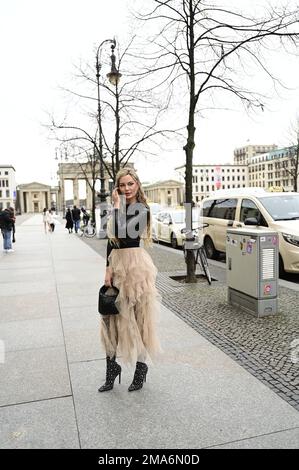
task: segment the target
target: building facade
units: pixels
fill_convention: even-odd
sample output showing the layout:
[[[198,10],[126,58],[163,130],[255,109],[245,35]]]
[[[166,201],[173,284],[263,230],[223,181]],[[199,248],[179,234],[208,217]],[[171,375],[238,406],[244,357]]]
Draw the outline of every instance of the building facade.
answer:
[[[224,165],[193,165],[193,170],[192,174],[193,182],[193,198],[194,202],[200,202],[203,198],[208,197],[210,193],[219,189],[227,189],[240,188],[248,186],[248,169],[247,165],[241,165],[228,164]],[[181,181],[184,181],[185,173],[185,165],[175,168],[179,175]]]
[[[239,165],[248,165],[250,162],[252,157],[272,151],[277,149],[277,145],[273,144],[269,145],[265,145],[248,145],[234,149],[234,164]]]
[[[294,191],[294,179],[290,173],[290,171],[294,171],[294,163],[291,159],[296,151],[296,147],[284,147],[286,148],[277,149],[261,155],[257,155],[251,158],[248,166],[249,182],[249,186],[262,187],[266,189],[275,188],[285,191]],[[299,175],[297,175],[297,187],[299,187]]]
[[[0,210],[10,207],[15,207],[17,194],[16,191],[15,168],[10,165],[0,165]]]
[[[153,184],[143,184],[143,188],[146,196],[149,202],[153,202],[161,204],[163,206],[169,206],[173,207],[182,205],[184,200],[184,185],[182,182],[173,180],[167,180],[165,181],[159,181]]]
[[[33,183],[19,185],[18,188],[18,208],[17,208],[20,213],[41,213],[45,207],[46,208],[56,207],[54,203],[58,196],[58,188],[52,188],[51,186],[36,182],[31,182]]]

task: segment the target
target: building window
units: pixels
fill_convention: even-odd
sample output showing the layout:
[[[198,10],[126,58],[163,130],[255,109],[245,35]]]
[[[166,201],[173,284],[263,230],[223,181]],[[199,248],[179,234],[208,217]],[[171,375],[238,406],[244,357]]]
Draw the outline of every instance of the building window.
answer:
[[[10,196],[10,191],[8,190],[6,190],[6,198],[9,198]]]

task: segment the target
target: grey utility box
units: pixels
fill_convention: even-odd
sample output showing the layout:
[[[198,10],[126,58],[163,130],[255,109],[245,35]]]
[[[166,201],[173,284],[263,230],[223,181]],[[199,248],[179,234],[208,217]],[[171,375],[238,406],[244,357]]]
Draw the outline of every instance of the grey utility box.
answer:
[[[226,246],[228,297],[228,302],[243,308],[245,310],[258,316],[272,315],[277,313],[278,304],[277,300],[278,290],[279,254],[278,248],[279,238],[277,232],[271,230],[263,227],[258,228],[250,226],[238,229],[227,229],[227,235]]]

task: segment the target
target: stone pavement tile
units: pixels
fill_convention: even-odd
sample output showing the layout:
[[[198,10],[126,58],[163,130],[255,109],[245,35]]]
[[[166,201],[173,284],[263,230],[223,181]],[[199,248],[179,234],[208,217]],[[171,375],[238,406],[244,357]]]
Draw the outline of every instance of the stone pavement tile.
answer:
[[[52,267],[52,263],[50,262],[48,257],[40,258],[40,256],[34,259],[27,256],[24,260],[24,256],[15,258],[16,253],[7,254],[3,254],[2,255],[0,251],[0,278],[5,280],[6,272],[9,272],[11,270],[15,271],[25,269],[30,269]]]
[[[68,269],[64,266],[63,268],[59,269],[55,265],[55,278],[58,286],[70,284],[73,286],[75,284],[79,286],[85,283],[87,279],[91,279],[91,283],[96,283],[100,287],[103,283],[103,275],[101,270],[97,268],[97,269],[93,268],[93,271],[85,267],[76,269]]]
[[[71,308],[72,314],[65,317],[63,317],[63,326],[68,360],[71,364],[73,362],[85,361],[104,358],[105,356],[100,344],[100,318],[95,309],[87,311],[85,306],[81,308]]]
[[[20,295],[10,296],[1,296],[0,323],[5,322],[38,318],[55,317],[59,315],[59,307],[57,297],[57,293],[48,293],[46,297],[38,293],[28,293]]]
[[[75,289],[73,283],[60,283],[60,285],[58,285],[57,289],[59,296],[65,296],[70,297],[74,294],[78,295],[83,294],[87,294],[94,298],[94,302],[96,303],[99,289],[100,286],[95,282],[89,281],[85,278],[84,283],[83,281],[79,284],[80,283],[76,284]]]
[[[1,339],[5,344],[5,350],[6,352],[23,350],[35,348],[41,348],[58,346],[62,346],[64,343],[61,326],[61,322],[60,318],[42,318],[40,319],[36,319],[17,321],[12,321],[5,323],[1,323],[1,334],[0,332]]]
[[[14,270],[7,270],[1,277],[1,270],[0,273],[0,290],[3,283],[9,283],[20,282],[22,283],[28,281],[28,280],[36,282],[36,281],[41,282],[47,281],[53,277],[53,271],[52,267],[42,267],[38,268],[21,268]]]
[[[288,430],[273,433],[261,436],[253,437],[250,439],[228,443],[218,446],[214,446],[210,448],[223,449],[298,449],[299,445],[299,428]]]
[[[93,321],[97,323],[97,325],[100,318],[100,315],[97,310],[98,306],[95,302],[91,305],[90,305],[82,307],[81,306],[75,307],[77,306],[69,307],[61,307],[60,311],[63,322],[75,320],[75,321],[87,319],[89,321]]]
[[[65,309],[63,308],[76,307],[93,307],[95,306],[95,302],[94,295],[86,294],[83,295],[77,294],[75,288],[74,291],[72,295],[66,294],[60,294],[59,296],[59,300],[60,308]]]
[[[5,362],[0,364],[0,406],[26,402],[70,395],[71,392],[65,351],[64,347],[53,347],[10,352],[5,355]]]
[[[18,282],[2,282],[0,285],[1,286],[0,293],[0,303],[1,301],[1,297],[7,296],[24,295],[29,294],[27,293],[34,294],[39,293],[45,298],[46,295],[57,292],[56,291],[55,281],[51,279],[45,280],[39,282],[38,280],[34,281],[30,281],[26,279],[22,283]]]
[[[0,449],[59,449],[61,448],[66,449],[79,448],[78,434],[76,424],[76,419],[73,405],[73,401],[71,397],[60,398],[0,408]]]
[[[258,434],[278,431],[294,426],[299,426],[299,417],[297,412],[268,389],[238,366],[233,374],[212,375],[213,371],[203,372],[183,362],[164,364],[150,368],[147,381],[142,390],[130,394],[127,389],[133,378],[133,368],[123,367],[121,385],[116,381],[113,391],[99,394],[96,389],[105,381],[105,360],[84,363],[70,364],[71,377],[82,448],[200,448],[251,437]]]

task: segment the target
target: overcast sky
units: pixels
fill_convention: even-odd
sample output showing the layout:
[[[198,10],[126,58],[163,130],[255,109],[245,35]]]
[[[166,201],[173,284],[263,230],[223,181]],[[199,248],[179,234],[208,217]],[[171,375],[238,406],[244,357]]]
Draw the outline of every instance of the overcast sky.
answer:
[[[46,111],[63,110],[66,104],[62,102],[58,86],[71,86],[74,67],[81,60],[94,62],[93,50],[104,39],[115,36],[120,40],[124,40],[128,29],[127,6],[125,0],[25,0],[0,0],[1,9],[0,26],[1,59],[0,114],[1,135],[0,148],[0,164],[11,164],[15,167],[18,184],[34,181],[50,184],[56,184],[55,142],[49,140],[47,131],[40,125],[46,121]],[[210,111],[197,124],[197,144],[195,150],[195,163],[216,163],[232,162],[233,148],[250,143],[286,145],[289,123],[295,119],[299,106],[298,102],[299,82],[299,61],[281,52],[272,64],[274,70],[292,90],[283,92],[271,102],[271,109],[260,113],[253,118],[249,118],[241,107],[232,111]],[[179,149],[160,158],[152,157],[148,162],[142,160],[136,165],[142,181],[155,181],[175,176],[173,168],[184,163],[184,152]],[[252,3],[243,0],[244,5]],[[258,77],[252,77],[257,83]]]

